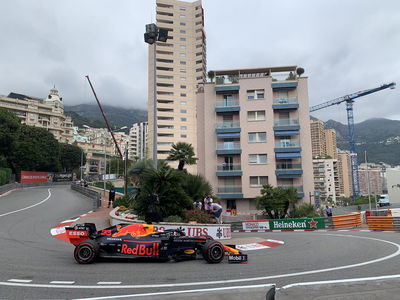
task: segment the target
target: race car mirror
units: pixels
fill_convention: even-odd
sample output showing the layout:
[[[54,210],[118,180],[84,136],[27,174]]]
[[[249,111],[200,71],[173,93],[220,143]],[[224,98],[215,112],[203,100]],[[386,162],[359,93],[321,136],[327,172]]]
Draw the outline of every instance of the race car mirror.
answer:
[[[228,262],[231,263],[248,263],[248,255],[246,254],[230,254],[228,257]]]

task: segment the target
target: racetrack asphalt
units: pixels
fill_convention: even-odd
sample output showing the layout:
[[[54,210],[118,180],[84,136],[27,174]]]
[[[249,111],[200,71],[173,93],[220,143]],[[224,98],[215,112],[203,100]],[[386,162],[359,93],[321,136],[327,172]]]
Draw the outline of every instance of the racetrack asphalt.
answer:
[[[239,289],[252,299],[265,299],[264,287],[255,287],[261,285],[276,284],[277,288],[300,282],[311,282],[399,274],[400,237],[397,233],[349,232],[283,232],[261,233],[234,233],[234,238],[278,239],[285,242],[285,246],[248,252],[249,264],[207,264],[202,259],[177,263],[172,261],[166,263],[139,261],[104,260],[91,265],[78,265],[73,258],[73,246],[53,238],[50,234],[50,229],[61,221],[83,214],[91,210],[91,200],[73,191],[67,186],[46,188],[37,188],[18,190],[0,198],[0,299],[68,299],[106,297],[110,299],[137,299],[134,294],[177,292],[173,297],[183,299],[186,291],[199,289],[204,291],[190,292],[190,299],[207,293],[208,299],[223,299],[231,294],[240,295],[232,290],[215,290],[220,288],[251,286],[248,290]],[[143,296],[143,299],[169,298],[173,295]],[[298,293],[305,291],[298,287]],[[25,210],[20,210],[29,206],[33,206]],[[345,286],[340,292],[346,292]],[[350,293],[357,293],[357,288]],[[324,295],[323,288],[319,292]],[[19,210],[11,214],[7,213]]]

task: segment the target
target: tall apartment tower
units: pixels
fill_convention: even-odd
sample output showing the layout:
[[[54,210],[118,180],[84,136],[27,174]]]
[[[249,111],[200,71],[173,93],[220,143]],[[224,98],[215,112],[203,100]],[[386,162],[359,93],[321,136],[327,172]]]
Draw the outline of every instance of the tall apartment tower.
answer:
[[[260,195],[261,186],[268,183],[273,186],[296,187],[298,198],[308,203],[310,195],[314,194],[308,95],[307,77],[296,77],[297,66],[215,71],[215,82],[205,84],[198,92],[197,110],[198,132],[198,171],[212,184],[214,193],[222,200],[224,209],[237,209],[238,214],[257,211],[254,198]]]
[[[173,0],[156,0],[156,23],[159,28],[163,28],[169,31],[167,42],[157,42],[149,47],[148,76],[148,144],[151,154],[153,147],[153,126],[154,85],[156,90],[157,124],[157,159],[165,159],[173,143],[184,142],[191,144],[196,149],[197,145],[196,132],[196,96],[197,86],[205,82],[206,76],[206,36],[204,30],[204,13],[201,1],[189,2]],[[156,74],[154,74],[154,51],[155,49]]]
[[[310,122],[311,131],[312,149],[312,153],[313,157],[322,157],[329,156],[334,159],[337,159],[338,155],[337,155],[336,132],[334,129],[324,129],[324,121],[319,120],[311,121]]]
[[[142,159],[146,158],[149,154],[146,146],[148,137],[148,123],[146,122],[142,122],[140,123],[136,123],[130,128],[129,137],[128,155],[129,159]]]

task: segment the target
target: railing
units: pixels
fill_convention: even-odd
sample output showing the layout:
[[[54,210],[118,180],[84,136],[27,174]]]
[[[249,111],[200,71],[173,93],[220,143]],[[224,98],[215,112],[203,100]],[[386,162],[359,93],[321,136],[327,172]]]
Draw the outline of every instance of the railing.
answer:
[[[216,85],[223,85],[238,84],[239,82],[239,76],[231,75],[227,76],[223,75],[221,76],[216,76]]]
[[[226,186],[224,187],[218,187],[218,193],[241,193],[242,191],[242,187]]]
[[[293,170],[302,169],[302,165],[300,164],[277,164],[276,167],[277,170]]]
[[[241,170],[241,166],[240,164],[238,165],[228,164],[225,164],[217,166],[217,171],[239,171]]]
[[[284,120],[278,120],[274,121],[274,126],[288,126],[299,125],[299,120],[286,119]]]
[[[226,143],[222,144],[217,144],[217,150],[239,150],[240,148],[240,143]]]
[[[283,104],[281,105],[288,104],[298,104],[298,98],[296,97],[292,98],[277,98],[273,99],[273,104],[276,105]]]
[[[239,101],[231,100],[229,101],[217,101],[216,103],[216,107],[234,107],[239,106]]]
[[[300,147],[300,142],[298,141],[289,141],[291,142],[285,141],[279,141],[281,142],[276,142],[275,145],[276,148],[291,148]]]
[[[231,128],[239,128],[240,126],[240,122],[224,122],[222,123],[218,123],[216,124],[216,128],[220,129]]]

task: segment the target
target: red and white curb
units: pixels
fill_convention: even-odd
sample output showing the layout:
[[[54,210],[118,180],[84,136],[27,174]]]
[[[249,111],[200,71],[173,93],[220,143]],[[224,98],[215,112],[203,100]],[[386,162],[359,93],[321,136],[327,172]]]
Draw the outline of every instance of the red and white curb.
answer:
[[[236,245],[235,247],[236,249],[244,251],[255,250],[265,249],[279,246],[284,245],[284,242],[282,241],[269,239],[267,240],[262,242],[246,244],[242,245]]]
[[[65,228],[70,226],[70,225],[78,220],[82,217],[83,217],[92,212],[93,211],[89,211],[89,212],[78,217],[74,219],[65,220],[52,228],[51,228],[50,232],[52,236],[58,239],[62,240],[66,242],[69,242],[69,239],[66,234],[66,230]]]
[[[249,233],[254,233],[275,232],[307,232],[311,231],[324,232],[382,232],[389,233],[387,232],[394,233],[400,233],[400,231],[385,231],[379,230],[359,229],[284,229],[282,230],[233,230],[230,232],[235,233],[244,233],[242,232]]]

